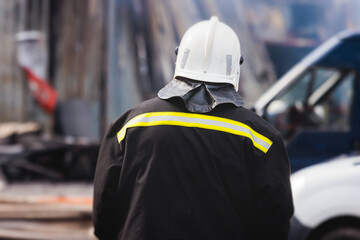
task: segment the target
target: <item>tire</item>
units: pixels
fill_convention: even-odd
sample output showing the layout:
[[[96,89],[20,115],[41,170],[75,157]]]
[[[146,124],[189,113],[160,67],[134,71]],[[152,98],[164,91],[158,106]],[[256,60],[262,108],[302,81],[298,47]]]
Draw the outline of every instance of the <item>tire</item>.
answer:
[[[339,228],[331,230],[323,235],[320,239],[323,240],[360,240],[360,228],[350,227],[342,227],[340,228]]]

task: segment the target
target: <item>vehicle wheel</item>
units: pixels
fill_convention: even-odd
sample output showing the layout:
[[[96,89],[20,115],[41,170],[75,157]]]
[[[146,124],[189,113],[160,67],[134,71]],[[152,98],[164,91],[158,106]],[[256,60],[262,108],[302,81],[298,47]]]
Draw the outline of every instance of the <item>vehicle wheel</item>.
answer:
[[[360,229],[353,227],[342,227],[329,231],[329,232],[324,234],[320,239],[323,240],[360,240]]]

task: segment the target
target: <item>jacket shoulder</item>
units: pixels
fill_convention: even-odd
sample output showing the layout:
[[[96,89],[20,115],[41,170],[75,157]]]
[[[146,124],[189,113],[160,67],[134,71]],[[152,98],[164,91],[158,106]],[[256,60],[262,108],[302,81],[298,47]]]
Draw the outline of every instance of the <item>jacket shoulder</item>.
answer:
[[[111,123],[111,132],[118,131],[129,121],[133,118],[141,114],[149,112],[164,111],[177,111],[175,110],[181,111],[180,108],[175,105],[170,103],[169,101],[163,100],[157,97],[141,102],[121,115]]]
[[[243,123],[247,125],[257,132],[273,140],[274,140],[278,139],[283,137],[282,136],[280,132],[271,124],[267,121],[254,112],[250,110],[243,107],[240,107],[236,112],[237,118]]]

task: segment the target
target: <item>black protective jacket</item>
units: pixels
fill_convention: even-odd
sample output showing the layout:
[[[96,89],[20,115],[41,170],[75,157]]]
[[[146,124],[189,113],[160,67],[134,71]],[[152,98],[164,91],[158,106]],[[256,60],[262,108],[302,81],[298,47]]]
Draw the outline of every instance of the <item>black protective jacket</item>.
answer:
[[[213,239],[223,240],[232,239],[262,239],[279,240],[286,239],[293,208],[289,176],[289,163],[281,134],[268,123],[254,113],[242,107],[237,107],[231,104],[221,104],[208,113],[200,114],[190,113],[181,98],[173,98],[166,100],[155,98],[140,104],[117,119],[109,129],[103,140],[98,160],[94,184],[94,207],[93,211],[95,234],[101,239],[111,239],[134,240],[142,239],[157,240],[168,239],[177,240],[194,239],[198,240]]]

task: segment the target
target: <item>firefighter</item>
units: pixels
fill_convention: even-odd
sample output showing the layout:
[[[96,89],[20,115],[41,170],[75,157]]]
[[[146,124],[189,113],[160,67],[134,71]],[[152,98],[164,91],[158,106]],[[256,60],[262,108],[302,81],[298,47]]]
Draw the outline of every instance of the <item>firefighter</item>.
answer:
[[[268,123],[251,111],[243,107],[243,100],[237,91],[242,60],[239,41],[234,31],[215,17],[207,21],[199,22],[187,30],[177,50],[176,68],[173,80],[158,92],[158,97],[144,102],[125,113],[113,122],[103,140],[98,159],[94,183],[94,199],[93,214],[95,234],[99,239],[115,239],[128,240],[147,239],[154,240],[171,239],[176,240],[195,239],[199,240],[208,239],[266,239],[277,240],[286,239],[289,227],[289,220],[293,213],[292,195],[289,180],[289,163],[281,134]]]

